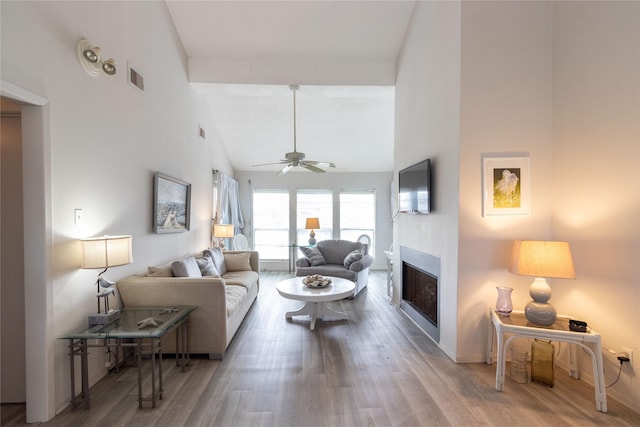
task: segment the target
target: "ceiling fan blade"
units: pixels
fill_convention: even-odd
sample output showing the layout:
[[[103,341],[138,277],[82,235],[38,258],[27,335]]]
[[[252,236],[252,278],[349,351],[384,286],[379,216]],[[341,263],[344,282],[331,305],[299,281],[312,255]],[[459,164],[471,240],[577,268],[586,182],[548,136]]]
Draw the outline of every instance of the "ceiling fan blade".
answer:
[[[289,162],[286,160],[281,160],[280,162],[266,163],[261,164],[257,164],[251,165],[254,167],[261,166],[274,165],[285,164]]]
[[[287,164],[283,169],[279,171],[277,175],[283,175],[287,173],[293,166],[292,164]]]
[[[325,170],[319,168],[310,164],[308,163],[310,162],[305,162],[300,165],[300,166],[304,167],[304,168],[316,173],[325,173]]]
[[[314,161],[308,160],[310,161],[305,161],[306,163],[318,166],[327,167],[331,167],[335,168],[336,167],[334,163],[330,162],[322,161]]]

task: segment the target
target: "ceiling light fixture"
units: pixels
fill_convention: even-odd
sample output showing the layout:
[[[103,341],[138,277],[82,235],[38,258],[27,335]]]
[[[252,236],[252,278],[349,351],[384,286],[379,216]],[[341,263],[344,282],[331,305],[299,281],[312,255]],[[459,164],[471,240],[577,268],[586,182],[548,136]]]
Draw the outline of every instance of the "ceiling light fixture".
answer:
[[[83,67],[88,74],[94,77],[100,74],[100,70],[109,75],[115,75],[117,70],[114,59],[110,59],[106,61],[101,61],[101,50],[99,47],[95,46],[85,38],[81,38],[77,44],[77,55],[80,62]]]
[[[335,168],[335,164],[331,162],[321,161],[305,160],[305,153],[299,152],[297,150],[296,119],[296,91],[300,89],[298,85],[290,85],[289,88],[293,94],[293,151],[285,154],[285,158],[278,162],[273,163],[257,164],[252,166],[281,165],[285,165],[278,173],[278,175],[282,175],[286,173],[293,167],[300,167],[318,173],[323,173],[326,171],[318,167],[318,166]]]

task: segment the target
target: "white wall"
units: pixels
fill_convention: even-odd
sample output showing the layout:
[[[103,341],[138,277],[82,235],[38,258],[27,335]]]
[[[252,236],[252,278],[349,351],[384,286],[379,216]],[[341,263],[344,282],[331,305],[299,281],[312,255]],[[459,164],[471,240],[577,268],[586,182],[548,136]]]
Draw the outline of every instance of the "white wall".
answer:
[[[553,284],[553,301],[560,311],[573,313],[577,318],[585,320],[602,335],[603,346],[619,352],[623,346],[635,349],[633,369],[624,368],[618,383],[607,390],[608,394],[640,412],[640,314],[638,310],[640,293],[640,2],[556,2],[553,11],[553,117],[553,233],[555,238],[571,242],[577,277],[575,281],[564,281]],[[605,353],[605,375],[607,384],[613,382],[620,366],[615,356]],[[591,382],[592,374],[585,368],[585,377]],[[582,366],[589,366],[589,360],[581,360]]]
[[[46,332],[44,344],[55,356],[55,408],[60,411],[70,399],[67,349],[58,336],[86,325],[87,315],[96,310],[94,282],[98,271],[79,269],[80,249],[77,238],[105,234],[133,234],[134,264],[109,270],[106,275],[113,281],[151,265],[208,246],[210,234],[212,168],[233,173],[221,144],[213,138],[203,140],[198,137],[198,124],[205,129],[214,129],[211,116],[203,101],[187,82],[186,58],[163,2],[2,2],[2,79],[49,99],[48,112],[50,116],[51,170],[45,177],[52,190],[51,204],[52,246],[43,248],[54,257],[48,276],[51,280],[52,301],[46,302],[45,314],[31,313],[28,323],[42,321],[41,330],[46,331],[46,320],[50,312],[53,320],[50,332]],[[158,236],[152,233],[152,176],[156,170],[192,183],[191,232]],[[116,60],[119,73],[115,76],[91,77],[84,72],[76,56],[76,41],[83,36],[100,46],[105,56]],[[91,353],[89,382],[94,383],[104,374],[104,357],[100,351]],[[126,82],[128,62],[145,77],[145,91],[142,95]],[[74,208],[83,208],[85,218],[82,226],[74,226]],[[26,387],[43,387],[29,382]],[[25,259],[40,255],[27,253]]]
[[[515,239],[534,240],[551,238],[552,145],[551,72],[551,22],[552,2],[464,2],[462,9],[461,133],[460,146],[460,221],[458,347],[457,362],[481,362],[484,358],[489,306],[494,306],[497,298],[496,286],[513,286],[512,299],[515,307],[520,310],[529,299],[528,288],[531,279],[518,277],[507,271],[512,243]],[[482,155],[513,155],[528,155],[531,167],[531,215],[501,216],[482,216]]]
[[[375,189],[376,203],[376,210],[375,261],[370,269],[386,269],[386,259],[383,252],[390,247],[392,236],[390,192],[392,173],[339,173],[329,172],[321,174],[302,172],[290,172],[281,177],[274,172],[264,172],[236,171],[235,176],[239,183],[239,189],[241,198],[240,202],[246,226],[243,232],[252,242],[251,227],[251,220],[252,214],[251,205],[253,189],[287,189],[294,193],[298,189],[330,189],[334,191],[334,205],[338,199],[340,190],[362,190]],[[290,207],[290,218],[294,218],[295,212],[295,207],[292,203]],[[269,267],[275,269],[287,269],[286,264]],[[334,232],[338,230],[334,222]]]
[[[440,295],[441,302],[440,319],[440,347],[455,360],[456,350],[458,299],[457,285],[458,279],[458,212],[460,105],[460,2],[417,2],[409,29],[397,64],[394,166],[396,179],[399,170],[426,158],[432,158],[432,184],[434,189],[433,212],[428,215],[398,215],[394,228],[394,266],[400,266],[399,249],[401,244],[441,258]],[[399,301],[399,275],[397,271],[394,277],[394,300]]]

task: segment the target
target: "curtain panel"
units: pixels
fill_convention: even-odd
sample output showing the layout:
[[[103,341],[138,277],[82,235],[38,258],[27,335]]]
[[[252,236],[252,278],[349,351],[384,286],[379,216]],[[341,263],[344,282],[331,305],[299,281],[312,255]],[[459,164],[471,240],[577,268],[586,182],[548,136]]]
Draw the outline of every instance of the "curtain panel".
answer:
[[[239,234],[241,229],[244,227],[243,216],[240,207],[239,186],[236,180],[221,172],[213,170],[214,182],[214,191],[213,222],[219,224],[233,224],[235,234]]]

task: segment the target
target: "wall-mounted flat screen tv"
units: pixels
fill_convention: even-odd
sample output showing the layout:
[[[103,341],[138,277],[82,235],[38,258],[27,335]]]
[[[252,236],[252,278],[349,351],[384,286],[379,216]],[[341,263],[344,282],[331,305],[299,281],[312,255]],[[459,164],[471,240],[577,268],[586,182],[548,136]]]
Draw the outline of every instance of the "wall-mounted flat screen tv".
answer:
[[[413,214],[426,214],[430,213],[432,208],[431,197],[432,192],[431,185],[431,162],[429,158],[404,169],[399,172],[399,205],[398,203],[399,212]]]

